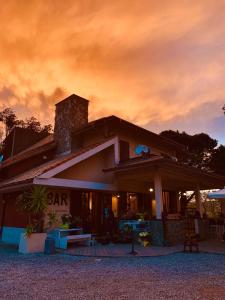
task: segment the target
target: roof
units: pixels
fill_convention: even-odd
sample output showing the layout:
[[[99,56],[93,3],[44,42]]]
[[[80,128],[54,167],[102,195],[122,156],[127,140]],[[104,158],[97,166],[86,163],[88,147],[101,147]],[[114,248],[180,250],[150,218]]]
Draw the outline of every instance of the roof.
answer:
[[[83,154],[88,151],[93,149],[98,146],[109,140],[110,139],[104,139],[104,140],[100,142],[90,146],[86,147],[79,151],[74,152],[69,154],[58,156],[51,160],[37,167],[31,169],[23,173],[16,176],[0,182],[0,189],[3,188],[8,187],[15,184],[20,184],[30,182],[34,181],[33,180],[33,179],[50,170],[70,160]]]
[[[153,165],[156,163],[160,163],[166,165],[176,166],[184,169],[189,170],[196,172],[200,174],[206,174],[210,176],[212,175],[217,177],[218,178],[225,180],[225,177],[221,175],[216,174],[212,172],[207,172],[195,167],[185,165],[184,163],[174,161],[173,159],[162,156],[161,156],[153,155],[155,156],[151,156],[148,158],[139,157],[134,159],[130,159],[126,161],[119,163],[116,167],[103,170],[106,172],[110,172],[114,171],[117,172],[124,171],[137,168],[145,167],[149,165]]]
[[[103,170],[105,172],[112,172],[116,174],[127,174],[130,176],[137,176],[137,178],[143,178],[143,171],[147,174],[154,174],[153,170],[154,171],[158,169],[167,172],[167,171],[171,172],[180,180],[182,176],[187,176],[191,177],[192,182],[200,180],[205,180],[210,183],[206,186],[210,185],[211,183],[215,186],[224,186],[225,181],[225,177],[207,172],[201,170],[196,168],[187,166],[183,164],[176,162],[171,159],[166,158],[162,156],[151,155],[149,158],[138,157],[138,158],[128,160],[124,162],[119,163],[116,167]],[[82,155],[91,150],[108,143],[108,142],[114,139],[107,138],[98,143],[92,145],[84,148],[82,150],[78,151],[65,155],[58,156],[51,160],[39,166],[29,170],[12,178],[5,180],[0,183],[0,189],[12,189],[18,186],[29,184],[32,184],[33,180],[43,174],[56,168],[69,161],[73,161],[74,157],[76,159],[80,157],[83,159]]]
[[[225,182],[225,177],[211,172],[204,171],[200,169],[193,167],[182,164],[184,163],[177,162],[169,158],[166,158],[162,156],[146,158],[141,158],[138,160],[129,160],[125,162],[118,164],[116,167],[103,170],[105,172],[113,172],[116,174],[136,174],[136,176],[141,176],[137,171],[146,170],[163,170],[163,175],[166,171],[173,172],[179,178],[183,176],[191,176],[193,180],[198,179],[201,181],[201,179],[207,180],[215,182],[220,186],[224,186]]]
[[[115,124],[116,124],[121,128],[123,125],[126,129],[130,129],[138,133],[138,134],[142,134],[161,143],[174,149],[174,150],[184,152],[185,150],[185,146],[172,140],[159,135],[144,128],[127,121],[116,116],[112,115],[110,116],[101,118],[90,122],[85,126],[80,129],[75,131],[73,134],[76,135],[84,133],[91,130],[96,129],[96,127],[100,127],[104,125],[105,124],[112,124],[112,128],[115,128]]]
[[[31,157],[42,153],[55,148],[56,146],[56,144],[54,140],[53,134],[51,134],[46,137],[42,139],[38,142],[34,144],[26,149],[15,155],[11,157],[10,157],[1,163],[1,168],[4,168],[21,161]]]
[[[160,142],[167,146],[171,147],[175,150],[184,152],[184,146],[171,140],[161,136],[148,130],[131,123],[122,119],[112,115],[113,116],[104,117],[88,123],[88,125],[74,132],[75,135],[86,132],[90,130],[99,126],[102,127],[105,123],[110,124],[114,127],[114,123],[119,124],[119,126],[123,125],[127,128],[134,130],[139,133],[142,133],[146,135],[150,138]],[[49,134],[48,136],[42,139],[24,150],[13,156],[8,158],[0,164],[0,168],[4,168],[29,158],[45,152],[52,149],[56,148],[56,143],[54,140],[54,134]],[[63,100],[59,103],[66,101],[75,96],[79,98],[79,96],[71,95],[71,96]]]
[[[3,142],[4,146],[2,150],[2,153],[5,159],[5,160],[9,158],[18,154],[31,146],[35,144],[50,134],[45,131],[35,131],[31,128],[25,127],[14,126],[10,131],[8,135],[5,138]]]

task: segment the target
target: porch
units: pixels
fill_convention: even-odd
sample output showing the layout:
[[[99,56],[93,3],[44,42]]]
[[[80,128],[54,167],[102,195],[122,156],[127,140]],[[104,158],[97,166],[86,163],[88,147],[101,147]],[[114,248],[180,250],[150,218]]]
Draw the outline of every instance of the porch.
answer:
[[[61,253],[75,256],[94,257],[98,258],[111,257],[131,257],[132,255],[128,253],[131,251],[131,244],[110,244],[106,245],[96,245],[91,247],[79,246],[75,247],[71,247],[66,250],[57,250]],[[183,245],[179,244],[179,245],[168,247],[153,246],[149,247],[144,247],[140,245],[135,245],[135,250],[137,253],[134,257],[154,257],[171,255],[177,253],[183,252]],[[212,240],[208,240],[206,241],[201,241],[199,244],[199,253],[207,253],[225,255],[225,242]]]
[[[29,185],[37,184],[45,186],[48,190],[49,206],[49,211],[57,211],[61,217],[64,214],[71,214],[71,227],[82,227],[84,232],[101,235],[105,235],[111,231],[117,233],[120,220],[144,220],[148,222],[148,229],[151,233],[153,245],[158,246],[175,245],[180,243],[184,240],[185,230],[185,222],[181,213],[184,200],[185,191],[191,191],[195,192],[196,209],[199,215],[199,220],[200,236],[203,239],[208,238],[207,234],[208,226],[207,220],[202,219],[203,213],[200,191],[204,189],[220,188],[224,186],[225,178],[214,174],[207,173],[197,169],[182,165],[170,159],[160,158],[148,158],[131,159],[130,161],[118,164],[115,168],[105,169],[103,171],[107,178],[106,182],[95,182],[91,181],[74,179],[75,169],[67,173],[49,174],[56,177],[46,178],[48,177],[35,178]],[[1,222],[2,228],[13,229],[26,226],[26,216],[20,214],[15,206],[16,199],[21,190],[29,187],[19,185],[18,191],[12,192],[11,187],[6,187],[2,189],[3,194]],[[108,220],[109,212],[113,215],[113,220]],[[13,186],[14,191],[17,186]]]
[[[97,245],[89,247],[87,246],[72,246],[65,250],[57,250],[57,253],[65,254],[75,256],[93,257],[100,258],[113,257],[117,258],[122,257],[133,257],[129,253],[131,250],[131,244],[109,244],[107,245]],[[178,245],[170,247],[162,247],[158,246],[144,247],[140,245],[135,245],[135,250],[138,254],[134,257],[151,257],[166,256],[174,254],[183,252],[183,245]],[[200,242],[199,247],[200,253],[208,253],[221,255],[225,255],[225,242],[217,240],[209,240]],[[0,241],[0,255],[5,253],[14,255],[18,255],[18,251],[17,246],[4,243]]]
[[[93,246],[89,247],[81,246],[70,247],[66,250],[57,250],[57,252],[76,256],[95,257],[99,258],[108,257],[130,257],[133,255],[129,254],[131,251],[131,244],[117,244],[99,245],[100,244]],[[162,247],[158,246],[144,247],[140,245],[135,245],[134,249],[135,249],[136,253],[135,257],[153,257],[170,255],[176,253],[183,251],[183,245],[178,245],[171,247]]]

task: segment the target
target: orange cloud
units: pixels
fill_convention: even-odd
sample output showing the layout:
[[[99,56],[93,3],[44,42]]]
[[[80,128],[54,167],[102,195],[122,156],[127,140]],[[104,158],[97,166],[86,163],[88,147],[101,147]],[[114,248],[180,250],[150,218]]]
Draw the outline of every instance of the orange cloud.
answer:
[[[69,0],[39,1],[13,0],[1,3],[0,44],[0,109],[7,106],[15,108],[20,118],[35,114],[44,123],[53,122],[54,103],[71,93],[76,93],[91,100],[90,109],[90,118],[94,119],[105,115],[115,114],[141,125],[157,131],[171,126],[194,132],[199,130],[197,118],[192,118],[192,112],[208,103],[207,110],[201,118],[202,128],[213,118],[219,118],[222,114],[220,107],[225,95],[225,56],[224,47],[225,24],[224,1],[202,0],[198,1],[190,0],[154,1],[148,0],[132,1],[124,0],[111,2],[97,0],[75,1]],[[210,131],[217,137],[216,127]]]

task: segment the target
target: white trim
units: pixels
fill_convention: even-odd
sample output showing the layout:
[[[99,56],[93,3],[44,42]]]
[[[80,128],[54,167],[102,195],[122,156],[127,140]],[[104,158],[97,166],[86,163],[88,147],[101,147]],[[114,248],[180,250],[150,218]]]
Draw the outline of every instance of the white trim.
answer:
[[[34,178],[33,184],[37,185],[52,186],[56,187],[75,188],[84,189],[97,190],[114,191],[116,190],[116,186],[112,184],[101,183],[99,182],[94,182],[78,180],[63,179],[57,178],[51,178],[47,179],[41,178],[36,178],[35,180]]]
[[[107,148],[111,146],[116,144],[117,140],[117,137],[116,137],[112,139],[102,144],[101,144],[90,150],[88,150],[84,153],[79,155],[64,163],[44,173],[37,177],[38,178],[50,178],[63,171],[84,160],[90,157]]]

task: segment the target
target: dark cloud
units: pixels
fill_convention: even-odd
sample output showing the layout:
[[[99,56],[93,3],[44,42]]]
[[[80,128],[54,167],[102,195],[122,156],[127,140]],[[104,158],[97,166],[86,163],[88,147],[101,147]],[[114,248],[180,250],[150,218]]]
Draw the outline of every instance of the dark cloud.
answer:
[[[225,144],[225,137],[224,133],[225,123],[225,117],[222,111],[223,104],[225,103],[225,99],[220,101],[219,99],[212,102],[207,102],[200,105],[192,109],[187,113],[183,115],[179,112],[174,116],[170,119],[162,123],[156,119],[154,119],[146,126],[151,130],[158,132],[169,129],[175,130],[184,131],[190,134],[200,133],[201,132],[205,132],[214,137],[222,143]]]
[[[1,90],[0,91],[0,98],[2,102],[8,101],[10,99],[14,97],[16,97],[15,92],[14,94],[13,88],[8,88],[10,87],[3,86]]]

